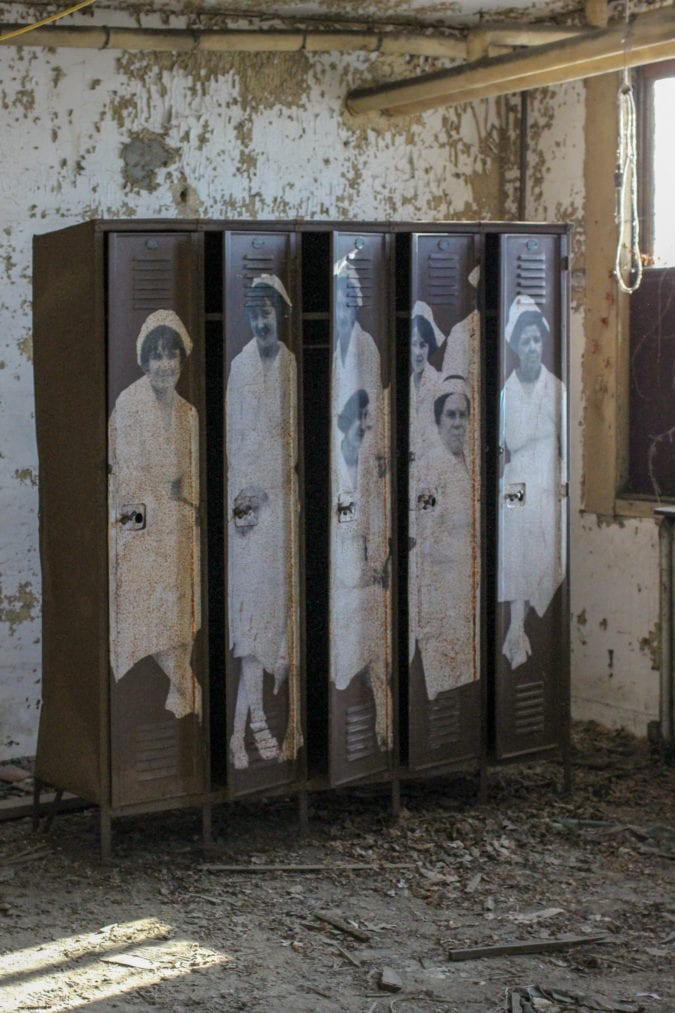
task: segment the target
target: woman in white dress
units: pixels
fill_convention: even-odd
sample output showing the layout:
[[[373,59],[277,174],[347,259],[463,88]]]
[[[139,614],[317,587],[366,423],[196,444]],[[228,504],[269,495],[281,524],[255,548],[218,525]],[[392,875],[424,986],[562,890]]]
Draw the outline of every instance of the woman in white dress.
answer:
[[[357,674],[365,673],[371,684],[375,706],[375,733],[381,749],[391,748],[393,731],[390,684],[390,614],[387,595],[390,517],[389,512],[389,450],[387,416],[388,397],[382,387],[379,352],[373,338],[360,326],[357,317],[363,298],[356,270],[346,258],[336,264],[336,339],[333,353],[331,403],[336,411],[332,430],[331,453],[331,488],[334,507],[331,528],[330,641],[330,677],[337,690],[345,690]],[[361,413],[361,435],[355,464],[348,431],[355,422],[350,416]]]
[[[565,531],[562,505],[563,485],[566,480],[566,437],[565,414],[566,396],[564,384],[547,369],[541,360],[544,343],[549,340],[550,328],[538,306],[529,296],[520,295],[513,301],[506,324],[505,337],[518,359],[518,364],[504,384],[500,411],[501,431],[500,445],[505,455],[500,501],[499,601],[510,603],[510,620],[502,650],[513,669],[525,664],[531,653],[531,646],[523,626],[530,607],[542,618],[563,578],[565,566]]]
[[[140,660],[151,655],[171,681],[165,708],[179,718],[192,714],[201,715],[201,688],[190,663],[194,637],[201,624],[200,553],[198,519],[199,489],[198,419],[196,409],[174,390],[193,343],[183,323],[173,311],[158,310],[147,317],[136,340],[137,359],[145,375],[120,393],[109,420],[110,582],[111,667],[117,682]],[[145,525],[140,528],[122,514],[132,506],[145,505]]]
[[[280,279],[275,275],[261,275],[254,280],[247,294],[246,312],[253,336],[232,362],[226,390],[226,440],[228,504],[228,570],[230,647],[241,663],[230,751],[235,769],[246,769],[249,763],[244,740],[248,721],[261,759],[280,761],[295,757],[300,741],[300,719],[297,685],[298,634],[297,623],[297,562],[298,532],[296,359],[279,337],[279,329],[292,304]],[[273,674],[275,693],[289,677],[289,724],[281,747],[269,728],[263,706],[263,672]]]
[[[434,353],[438,347],[431,310],[424,304],[416,302],[411,323],[410,361],[411,367],[409,405],[409,517],[408,529],[409,549],[408,564],[409,664],[413,660],[418,633],[419,619],[418,611],[417,532],[417,514],[433,508],[435,477],[431,472],[426,460],[437,437],[434,421],[433,406],[438,390],[440,378],[437,371],[429,362],[429,355]]]
[[[440,382],[438,395],[433,404],[434,430],[425,460],[425,468],[434,478],[433,492],[434,502],[430,509],[417,512],[418,598],[417,636],[428,699],[433,702],[440,693],[472,681],[476,675],[474,624],[477,604],[477,587],[473,557],[475,539],[473,493],[471,476],[465,455],[470,423],[471,405],[464,377],[452,375]]]

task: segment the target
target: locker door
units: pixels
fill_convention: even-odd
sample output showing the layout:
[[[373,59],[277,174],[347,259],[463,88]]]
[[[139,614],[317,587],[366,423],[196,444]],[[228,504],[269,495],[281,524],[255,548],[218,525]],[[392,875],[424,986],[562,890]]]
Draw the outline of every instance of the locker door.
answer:
[[[499,759],[533,752],[563,743],[567,724],[568,611],[566,590],[567,496],[566,367],[563,251],[564,237],[552,235],[504,235],[500,239],[499,361],[500,365],[499,470],[497,521],[497,590],[494,704],[495,753]]]
[[[225,346],[225,413],[228,648],[226,666],[227,724],[229,782],[234,796],[297,781],[304,773],[300,569],[300,434],[299,413],[300,355],[296,237],[291,233],[230,232],[224,236]]]
[[[409,766],[415,770],[479,755],[481,745],[480,642],[479,587],[480,583],[481,393],[480,389],[481,329],[477,300],[480,248],[478,238],[470,235],[415,234],[412,238],[411,277],[411,314],[407,371],[409,376],[408,563],[408,664]]]
[[[378,234],[332,234],[333,277],[329,446],[330,452],[331,510],[329,529],[329,771],[331,784],[345,783],[390,768],[393,745],[392,660],[392,587],[395,562],[392,558],[391,378],[393,362],[393,324],[390,293],[391,237]]]
[[[108,237],[108,397],[110,692],[112,804],[117,806],[197,793],[205,787],[203,720],[206,658],[201,633],[202,572],[201,553],[200,423],[203,419],[203,353],[200,294],[201,237],[187,233],[119,233]]]

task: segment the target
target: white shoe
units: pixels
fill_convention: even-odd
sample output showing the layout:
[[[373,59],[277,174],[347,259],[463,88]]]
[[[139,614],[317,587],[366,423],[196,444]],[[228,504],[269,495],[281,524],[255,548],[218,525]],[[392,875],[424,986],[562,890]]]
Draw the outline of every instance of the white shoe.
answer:
[[[247,769],[249,765],[249,759],[245,748],[243,735],[234,732],[230,740],[229,748],[233,766],[237,770]]]

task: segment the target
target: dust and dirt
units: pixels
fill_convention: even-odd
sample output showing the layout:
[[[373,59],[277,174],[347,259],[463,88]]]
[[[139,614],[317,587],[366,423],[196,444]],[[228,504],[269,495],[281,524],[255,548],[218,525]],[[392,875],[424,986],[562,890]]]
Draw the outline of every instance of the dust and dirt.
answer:
[[[672,959],[675,941],[675,896],[673,892],[675,770],[649,753],[647,743],[585,723],[575,729],[573,793],[562,795],[560,766],[553,760],[490,770],[488,802],[477,802],[477,781],[468,775],[404,784],[400,818],[391,819],[385,788],[363,788],[311,795],[309,831],[299,834],[295,799],[251,800],[219,808],[214,814],[217,852],[203,854],[199,813],[185,811],[121,819],[113,827],[113,862],[100,865],[96,809],[60,814],[49,835],[33,834],[28,818],[0,824],[0,1010],[173,1011],[288,1011],[345,1010],[366,1013],[455,1013],[546,1010],[675,1011]],[[450,961],[450,950],[503,943],[552,941],[571,934],[588,941],[549,953],[493,954],[482,959]],[[304,871],[270,870],[270,866],[302,867]]]

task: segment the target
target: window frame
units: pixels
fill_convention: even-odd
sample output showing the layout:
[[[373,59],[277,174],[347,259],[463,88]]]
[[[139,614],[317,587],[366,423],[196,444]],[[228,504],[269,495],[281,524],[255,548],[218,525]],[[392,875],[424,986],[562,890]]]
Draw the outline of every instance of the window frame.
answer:
[[[654,518],[654,508],[661,502],[671,502],[673,498],[631,493],[627,490],[628,468],[630,371],[629,296],[620,292],[614,274],[618,228],[615,220],[616,198],[611,181],[615,172],[618,141],[617,96],[622,77],[617,73],[586,78],[586,113],[584,178],[585,198],[585,247],[584,354],[582,360],[582,419],[583,431],[581,511],[595,513],[599,518],[634,517]],[[650,82],[672,74],[675,61],[665,61],[633,71],[638,107],[638,162],[639,210],[642,225],[645,221],[646,188],[653,194],[653,174],[646,169],[645,131],[650,130],[644,112]],[[640,244],[653,250],[653,224],[651,220]]]
[[[654,138],[655,124],[653,92],[655,82],[668,78],[675,78],[675,58],[661,62],[640,67],[635,71],[636,109],[637,114],[638,176],[638,205],[640,224],[640,244],[646,268],[664,266],[654,264],[655,217],[654,192]]]

